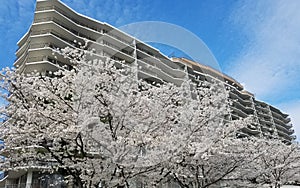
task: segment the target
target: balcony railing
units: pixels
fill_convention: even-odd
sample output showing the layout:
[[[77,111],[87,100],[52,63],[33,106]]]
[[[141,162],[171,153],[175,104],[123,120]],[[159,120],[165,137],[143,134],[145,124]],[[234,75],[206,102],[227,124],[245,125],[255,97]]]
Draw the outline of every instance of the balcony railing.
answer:
[[[48,17],[50,18],[45,18],[47,21],[44,22],[53,22],[57,24],[63,28],[69,31],[75,35],[75,36],[79,36],[84,38],[87,39],[94,41],[96,41],[96,40],[84,34],[73,29],[66,26],[65,25],[62,21],[52,17]]]
[[[86,23],[81,22],[75,19],[63,10],[56,6],[48,6],[44,7],[38,7],[37,10],[38,11],[54,10],[56,11],[74,23],[87,28],[97,32],[98,33],[102,34],[105,33],[110,36],[118,40],[127,45],[133,46],[132,45],[132,43],[127,41],[116,35],[111,32],[108,31],[101,28],[97,28],[86,24]]]
[[[255,107],[260,109],[263,110],[269,111],[270,110],[266,107],[259,105],[256,104]]]
[[[250,105],[252,105],[252,102],[248,99],[244,99],[239,96],[239,95],[234,92],[230,92],[230,94],[232,97],[232,98],[240,100],[238,101],[245,106]],[[252,109],[252,106],[251,107]]]
[[[138,60],[140,68],[139,66],[139,68],[140,70],[154,76],[162,79],[168,82],[176,83],[180,83],[181,84],[184,80],[180,78],[172,77],[172,75],[170,75],[164,72],[158,68],[150,64],[150,65],[140,60]]]
[[[292,140],[294,135],[289,135],[286,133],[282,131],[277,129],[278,134],[289,140]]]
[[[240,103],[241,102],[237,100],[233,100],[234,107],[235,107],[242,110],[246,113],[248,114],[248,113],[252,114],[254,110],[251,106],[247,105],[242,105],[244,104]]]
[[[244,118],[248,116],[246,113],[239,109],[235,107],[232,106],[230,107],[232,111],[236,112],[239,116]]]

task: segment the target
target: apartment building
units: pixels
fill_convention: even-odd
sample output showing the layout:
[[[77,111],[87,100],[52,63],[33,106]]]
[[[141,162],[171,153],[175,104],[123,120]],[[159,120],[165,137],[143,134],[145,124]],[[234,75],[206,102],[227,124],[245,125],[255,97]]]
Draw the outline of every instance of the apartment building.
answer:
[[[253,114],[257,120],[257,126],[252,126],[244,129],[240,134],[273,137],[277,137],[288,143],[295,139],[294,132],[287,114],[282,113],[279,109],[256,99],[254,95],[244,89],[242,85],[234,79],[212,68],[184,58],[169,58],[154,48],[106,23],[98,21],[77,13],[63,3],[58,0],[37,0],[36,8],[34,16],[34,20],[27,33],[19,40],[18,44],[19,48],[16,52],[17,59],[14,64],[19,71],[26,74],[35,71],[45,73],[57,70],[63,65],[72,66],[69,60],[52,52],[58,48],[64,48],[68,46],[74,48],[79,48],[78,44],[82,44],[87,43],[88,48],[93,51],[94,55],[98,58],[104,58],[109,57],[115,60],[122,61],[125,66],[137,66],[138,70],[137,77],[151,82],[160,82],[158,83],[170,82],[179,85],[188,78],[196,83],[205,81],[218,80],[223,82],[225,86],[230,92],[230,97],[233,101],[232,111],[230,119],[234,120],[241,117],[246,117]]]
[[[209,83],[215,80],[223,82],[226,89],[230,91],[229,95],[232,101],[231,112],[229,120],[233,120],[253,115],[256,120],[256,124],[250,125],[239,133],[241,137],[246,136],[254,136],[281,139],[283,142],[290,143],[295,140],[294,131],[290,122],[288,115],[283,113],[278,109],[267,103],[257,100],[253,94],[245,90],[239,82],[229,76],[222,73],[212,68],[185,58],[169,58],[151,46],[127,34],[108,24],[87,17],[76,12],[58,0],[37,0],[34,20],[28,31],[18,42],[19,47],[16,53],[17,58],[14,65],[20,73],[40,72],[42,74],[47,74],[62,68],[71,68],[72,64],[70,60],[54,53],[57,48],[63,48],[67,47],[80,48],[79,44],[87,43],[87,48],[92,51],[96,57],[104,60],[108,57],[114,60],[120,61],[126,66],[138,66],[137,78],[147,80],[145,81],[162,83],[169,82],[179,85],[183,83],[187,78],[191,79],[194,83],[205,82]],[[33,169],[29,171],[10,172],[6,185],[20,185],[27,187],[32,185],[34,177],[41,174]],[[48,183],[58,178],[50,175]],[[35,182],[36,185],[42,182]]]
[[[230,120],[235,120],[239,118],[244,118],[251,115],[255,117],[256,123],[255,125],[250,125],[242,130],[240,133],[240,136],[262,136],[268,138],[276,138],[281,139],[284,143],[289,143],[296,139],[295,135],[293,135],[294,131],[292,128],[291,120],[288,115],[283,113],[278,109],[273,106],[262,101],[257,100],[253,94],[248,91],[246,91],[242,85],[234,79],[212,68],[187,59],[181,58],[173,58],[172,60],[175,62],[180,62],[187,66],[187,72],[189,79],[196,83],[204,81],[208,81],[216,79],[222,81],[229,92],[229,96],[232,101],[233,105],[231,107],[232,111],[230,115]]]

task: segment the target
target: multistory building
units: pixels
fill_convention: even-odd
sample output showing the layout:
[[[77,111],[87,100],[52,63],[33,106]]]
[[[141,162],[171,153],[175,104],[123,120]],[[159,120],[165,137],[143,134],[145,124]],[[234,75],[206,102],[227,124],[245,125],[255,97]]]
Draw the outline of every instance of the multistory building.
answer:
[[[108,24],[87,17],[76,12],[58,0],[37,0],[33,22],[28,31],[18,42],[19,47],[16,53],[17,58],[14,65],[20,73],[28,74],[32,72],[38,72],[42,74],[48,74],[59,69],[64,68],[71,69],[73,65],[70,60],[54,52],[60,49],[67,47],[76,48],[80,49],[80,44],[87,44],[86,48],[94,53],[94,56],[104,60],[108,57],[118,62],[122,62],[123,66],[137,66],[137,78],[147,80],[145,81],[162,83],[169,82],[180,85],[187,79],[191,79],[194,83],[205,82],[209,83],[215,80],[223,82],[225,87],[229,92],[229,98],[232,100],[231,113],[227,120],[233,120],[250,116],[254,116],[256,123],[247,127],[240,131],[239,136],[251,136],[281,139],[284,143],[290,143],[295,140],[294,131],[290,122],[288,115],[283,113],[278,109],[267,103],[257,100],[253,94],[245,90],[243,86],[237,81],[231,77],[220,72],[210,67],[185,58],[169,58],[153,47],[131,36]],[[9,172],[6,183],[6,187],[10,187],[10,185],[16,185],[28,187],[34,184],[40,184],[41,182],[33,182],[35,176],[39,176],[39,172],[32,169],[28,171]],[[48,176],[49,180],[46,184],[58,177]]]
[[[290,143],[297,138],[293,135],[294,131],[292,128],[291,120],[288,115],[282,112],[278,109],[271,105],[261,101],[257,100],[253,94],[246,90],[244,88],[241,84],[231,77],[224,74],[212,68],[184,58],[171,58],[175,62],[180,62],[184,64],[187,68],[186,69],[189,79],[196,83],[205,81],[209,82],[212,80],[218,80],[223,82],[225,87],[229,92],[229,97],[232,102],[230,120],[234,120],[251,116],[255,117],[256,125],[250,125],[242,130],[239,134],[242,136],[254,136],[270,138],[276,138],[281,140],[286,143]]]

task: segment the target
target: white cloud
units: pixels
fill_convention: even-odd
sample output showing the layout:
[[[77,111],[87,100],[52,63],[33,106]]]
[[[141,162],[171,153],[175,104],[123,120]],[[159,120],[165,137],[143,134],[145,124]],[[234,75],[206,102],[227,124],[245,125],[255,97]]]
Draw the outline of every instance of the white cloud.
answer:
[[[0,96],[0,108],[5,106],[5,103],[4,98],[3,100]]]
[[[138,0],[134,1],[128,0],[88,0],[84,1],[72,0],[63,0],[66,4],[82,14],[86,15],[101,21],[106,22],[115,26],[121,26],[136,21],[147,20],[149,16],[152,9],[145,4],[143,0]]]
[[[33,15],[33,12],[32,12],[35,5],[35,1],[33,0],[25,0],[27,1],[22,0],[18,0],[17,4],[18,8],[19,12],[18,10],[19,16],[19,21],[23,18],[24,20],[24,17],[29,17]]]
[[[291,101],[287,103],[283,103],[278,105],[279,107],[287,113],[291,115],[290,116],[292,120],[293,127],[297,136],[297,141],[300,141],[300,100],[296,100],[298,101]]]
[[[14,54],[17,47],[16,43],[28,29],[33,20],[35,1],[37,0],[13,0],[11,1],[1,1],[0,10],[0,34],[2,41],[0,44],[0,68],[8,66],[12,66],[13,62],[13,59],[16,59]]]
[[[228,68],[228,72],[246,85],[246,89],[255,93],[257,97],[263,100],[274,101],[282,101],[287,98],[291,99],[300,96],[295,96],[295,93],[300,93],[300,86],[298,83],[300,80],[300,10],[300,0],[266,0],[264,1],[240,1],[234,9],[232,16],[232,20],[235,26],[239,27],[240,31],[244,33],[246,37],[245,42],[245,47],[237,58],[232,62]]]

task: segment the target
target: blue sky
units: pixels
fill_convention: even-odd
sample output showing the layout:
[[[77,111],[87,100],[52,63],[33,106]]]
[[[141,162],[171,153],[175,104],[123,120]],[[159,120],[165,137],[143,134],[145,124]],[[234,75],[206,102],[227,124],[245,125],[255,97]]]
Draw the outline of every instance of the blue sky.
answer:
[[[61,0],[78,12],[118,27],[135,22],[144,21],[162,21],[180,26],[192,32],[204,41],[216,58],[222,71],[235,78],[243,84],[245,88],[255,94],[257,98],[282,109],[291,115],[298,137],[300,137],[300,34],[300,0],[192,0],[188,1],[174,0],[166,0],[162,1],[156,0]],[[0,67],[11,66],[15,58],[14,53],[17,48],[16,43],[28,29],[33,19],[35,0],[0,0]]]

